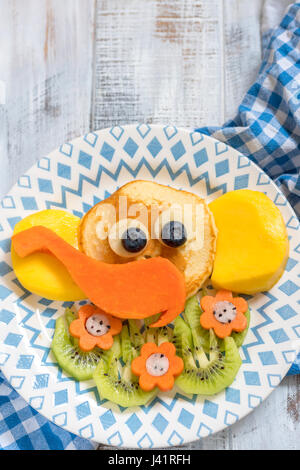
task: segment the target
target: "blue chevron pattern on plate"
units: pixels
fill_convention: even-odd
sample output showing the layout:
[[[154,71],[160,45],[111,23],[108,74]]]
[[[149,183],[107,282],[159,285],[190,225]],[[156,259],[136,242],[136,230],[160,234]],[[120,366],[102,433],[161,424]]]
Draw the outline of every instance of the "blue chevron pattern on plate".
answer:
[[[80,436],[110,445],[148,448],[183,444],[204,437],[236,422],[261,403],[285,376],[296,356],[300,339],[299,292],[299,265],[300,255],[299,222],[284,196],[265,174],[245,157],[226,145],[202,134],[169,126],[153,126],[142,124],[137,126],[120,126],[92,133],[63,145],[47,157],[42,159],[21,178],[1,203],[0,250],[0,298],[2,302],[0,317],[0,365],[7,379],[30,404],[52,421]],[[265,192],[280,208],[287,225],[290,241],[290,258],[285,273],[279,282],[271,291],[259,294],[249,300],[252,312],[250,329],[241,352],[243,364],[232,386],[215,397],[189,396],[175,389],[168,393],[158,395],[149,405],[127,410],[100,398],[93,381],[78,383],[60,370],[49,348],[56,319],[70,303],[54,302],[33,295],[23,289],[16,279],[11,267],[10,239],[14,225],[23,217],[35,211],[50,208],[62,208],[81,216],[95,204],[108,196],[122,185],[133,179],[146,179],[198,193],[210,201],[228,191],[240,188],[248,188]]]

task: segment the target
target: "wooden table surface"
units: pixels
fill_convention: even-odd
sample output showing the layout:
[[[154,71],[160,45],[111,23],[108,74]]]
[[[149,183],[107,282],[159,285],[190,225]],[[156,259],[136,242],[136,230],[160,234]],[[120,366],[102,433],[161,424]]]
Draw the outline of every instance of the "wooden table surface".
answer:
[[[220,125],[228,118],[232,117],[243,95],[255,77],[261,60],[261,29],[264,0],[144,0],[25,0],[1,0],[0,35],[0,197],[5,195],[17,178],[35,162],[62,143],[92,130],[119,124],[140,122],[173,124],[188,127],[197,127],[203,125]],[[191,449],[300,449],[300,376],[286,378],[267,400],[241,421],[221,432],[185,447]],[[270,0],[280,10],[288,1]]]

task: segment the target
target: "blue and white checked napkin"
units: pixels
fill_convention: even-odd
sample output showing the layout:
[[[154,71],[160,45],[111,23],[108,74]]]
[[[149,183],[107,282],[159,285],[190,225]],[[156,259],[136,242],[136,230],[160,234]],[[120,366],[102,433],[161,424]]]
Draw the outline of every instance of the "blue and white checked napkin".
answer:
[[[285,195],[298,216],[300,216],[300,3],[296,2],[290,6],[279,26],[271,31],[267,31],[263,37],[264,51],[263,59],[256,82],[251,86],[238,109],[237,116],[220,127],[207,127],[196,130],[214,137],[237,149],[261,167],[277,184]],[[300,353],[289,371],[289,375],[300,373]]]
[[[289,7],[280,25],[270,33],[266,33],[265,37],[268,41],[264,53],[262,64],[256,81],[248,91],[242,102],[234,119],[227,122],[221,127],[205,127],[198,130],[228,144],[247,156],[261,167],[279,186],[293,207],[298,216],[300,215],[300,177],[299,173],[300,165],[300,3],[295,3]]]
[[[270,177],[274,179],[298,214],[300,214],[300,41],[300,3],[294,3],[288,9],[279,27],[267,32],[264,38],[265,45],[263,62],[257,79],[246,95],[238,110],[236,117],[220,128],[203,128],[198,130],[214,137],[232,146],[261,166]],[[95,449],[97,444],[75,436],[51,423],[28,405],[7,382],[0,372],[0,449],[86,449]],[[300,356],[297,363],[293,364],[290,373],[300,373]]]

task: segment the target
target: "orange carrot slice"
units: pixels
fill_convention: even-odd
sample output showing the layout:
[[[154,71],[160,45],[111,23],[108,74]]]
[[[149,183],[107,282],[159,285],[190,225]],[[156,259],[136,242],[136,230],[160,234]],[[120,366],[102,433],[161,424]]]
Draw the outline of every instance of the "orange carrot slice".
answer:
[[[144,344],[141,350],[141,355],[133,360],[131,365],[132,371],[135,375],[139,376],[139,384],[143,391],[151,391],[156,386],[163,391],[167,391],[172,389],[174,385],[174,381],[176,376],[180,375],[184,367],[183,361],[180,357],[176,356],[176,348],[171,342],[165,342],[159,346],[154,343],[148,343]],[[159,368],[159,362],[162,357],[161,371],[165,365],[166,367],[165,358],[167,358],[168,365],[162,375],[152,375],[149,371],[149,367],[147,364],[148,359],[152,357],[156,365],[155,369]]]
[[[108,320],[109,320],[110,328],[108,332],[101,336],[94,336],[88,332],[85,326],[86,320],[91,316],[98,313],[104,313],[96,307],[92,305],[84,305],[79,309],[78,316],[79,318],[72,321],[69,328],[70,332],[73,337],[79,338],[79,348],[86,352],[92,350],[97,346],[103,350],[107,350],[111,348],[113,344],[113,336],[119,334],[122,329],[122,322],[118,319],[114,318],[109,315],[105,314]]]
[[[15,250],[20,257],[25,257],[34,252],[50,252],[64,264],[74,281],[95,305],[114,316],[119,318],[142,319],[162,312],[158,321],[151,325],[156,327],[166,325],[175,319],[183,310],[186,297],[185,283],[183,275],[168,259],[160,257],[135,261],[123,264],[109,264],[90,258],[70,245],[52,231],[42,226],[36,226],[12,236],[12,241]]]
[[[200,318],[201,326],[206,329],[214,329],[216,335],[220,338],[224,338],[231,335],[232,331],[239,332],[243,331],[247,326],[247,319],[245,315],[248,309],[248,305],[245,299],[241,297],[233,297],[232,292],[225,290],[219,290],[215,297],[211,296],[204,296],[200,301],[203,312]],[[228,310],[235,311],[234,318],[227,320],[222,319],[226,316]]]

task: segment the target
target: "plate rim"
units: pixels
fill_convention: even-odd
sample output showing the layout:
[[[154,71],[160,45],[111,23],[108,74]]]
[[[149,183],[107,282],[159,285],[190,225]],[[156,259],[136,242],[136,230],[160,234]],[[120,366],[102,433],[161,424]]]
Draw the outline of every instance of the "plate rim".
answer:
[[[267,174],[267,173],[248,157],[244,155],[229,145],[212,137],[202,133],[196,130],[178,126],[173,126],[170,124],[165,125],[161,124],[146,124],[152,129],[156,129],[161,130],[169,126],[176,128],[178,132],[184,132],[189,134],[194,133],[202,134],[207,139],[215,143],[222,143],[228,147],[236,156],[240,155],[247,159],[251,164],[248,166],[253,166],[258,174],[261,173],[267,176],[274,190],[283,197],[290,214],[298,219],[297,215],[284,194],[274,181]],[[83,140],[87,135],[92,134],[98,135],[103,132],[109,132],[112,128],[110,127],[90,132],[69,141],[61,145],[70,144],[75,145]],[[51,158],[52,154],[58,151],[60,147],[58,147],[33,164],[21,177],[27,175],[36,168],[39,162],[44,158]],[[185,445],[204,438],[203,437],[199,437],[190,432],[185,434],[184,441],[181,445]],[[29,393],[26,397],[17,390],[16,390],[25,401],[30,406],[47,419],[52,422],[51,416],[35,408],[35,406],[29,403]],[[286,364],[285,371],[279,383],[274,388],[269,390],[268,393],[263,396],[262,402],[268,398],[272,392],[278,387],[290,368],[290,364]],[[227,427],[225,423],[221,423],[215,427],[211,435],[224,429],[236,423],[232,423]],[[18,183],[16,182],[11,188],[6,195],[1,198],[0,202],[15,191]],[[237,422],[249,414],[261,403],[259,403],[252,409],[250,408],[238,418]],[[70,426],[61,426],[57,424],[58,426],[67,431],[79,436],[77,430],[70,429]],[[123,129],[128,130],[133,129],[142,124],[135,123],[137,124],[122,125]],[[7,381],[10,383],[8,376],[5,372],[5,367],[1,366],[1,370]],[[114,446],[110,444],[112,447],[121,448],[125,448],[124,444]],[[132,440],[133,448],[139,448],[137,444]],[[172,447],[172,445],[167,443],[165,436],[164,441],[167,447]],[[108,445],[104,442],[96,438],[96,442]],[[160,446],[154,444],[151,448],[159,448]],[[75,164],[71,158],[71,166]],[[297,232],[298,236],[300,231],[298,226]],[[1,206],[0,214],[4,211]],[[231,154],[229,158],[233,158]],[[13,385],[10,386],[14,389]],[[80,437],[84,439],[81,435]]]

